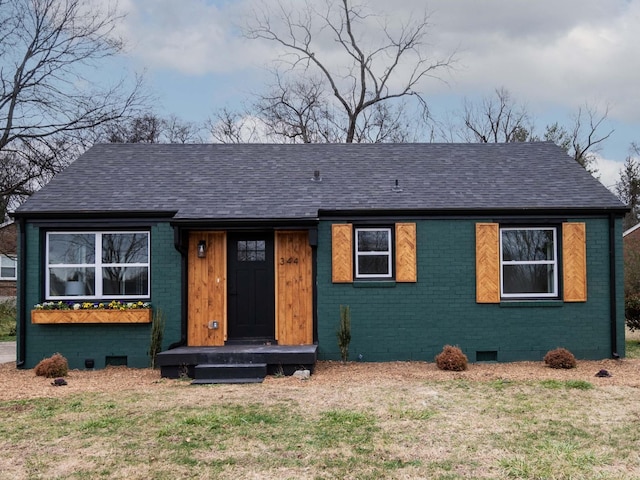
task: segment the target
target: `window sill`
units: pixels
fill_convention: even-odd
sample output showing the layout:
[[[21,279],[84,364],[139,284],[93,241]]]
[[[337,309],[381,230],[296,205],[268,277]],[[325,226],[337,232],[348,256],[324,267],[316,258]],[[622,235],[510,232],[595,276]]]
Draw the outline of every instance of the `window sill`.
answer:
[[[561,307],[564,305],[564,301],[560,300],[503,300],[499,303],[501,308],[508,308],[515,307],[519,308],[536,307]]]
[[[369,281],[364,280],[360,281],[353,281],[353,288],[392,288],[396,286],[396,282],[393,280],[378,281],[374,280]]]

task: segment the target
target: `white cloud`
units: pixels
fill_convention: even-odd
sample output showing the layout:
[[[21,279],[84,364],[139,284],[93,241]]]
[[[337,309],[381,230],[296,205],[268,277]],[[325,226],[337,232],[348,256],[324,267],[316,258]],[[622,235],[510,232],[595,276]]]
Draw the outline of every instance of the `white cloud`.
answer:
[[[238,33],[236,25],[240,19],[238,5],[231,3],[220,6],[200,0],[184,0],[180,2],[169,0],[129,0],[125,7],[128,13],[124,24],[124,35],[133,46],[131,55],[146,67],[177,72],[187,75],[202,75],[208,73],[231,73],[255,64],[257,60],[266,56],[261,45],[247,45],[247,41]]]
[[[606,2],[592,0],[553,2],[547,1],[525,2],[500,2],[496,0],[479,2],[464,2],[464,8],[460,8],[460,2],[432,1],[436,14],[435,43],[445,49],[460,45],[462,69],[454,75],[453,89],[489,93],[494,87],[505,86],[521,98],[525,98],[534,106],[562,105],[574,110],[586,102],[611,103],[611,115],[636,122],[640,121],[640,97],[636,93],[640,77],[639,58],[640,31],[637,27],[640,16],[640,2],[619,0]]]
[[[527,2],[496,0],[431,0],[427,3],[421,0],[358,0],[372,12],[382,12],[382,16],[368,18],[367,22],[378,23],[387,11],[391,23],[396,26],[419,18],[425,10],[431,14],[426,54],[433,59],[443,58],[455,50],[459,51],[459,68],[443,76],[447,83],[427,78],[420,89],[429,101],[442,102],[445,97],[453,110],[459,109],[463,99],[489,95],[498,87],[506,87],[518,101],[525,102],[536,117],[541,117],[539,129],[555,114],[554,121],[570,125],[569,116],[586,103],[599,109],[609,106],[609,120],[615,125],[622,125],[603,147],[607,157],[623,156],[631,141],[640,141],[640,137],[632,138],[640,129],[640,96],[636,93],[640,80],[640,0],[562,0],[539,0]],[[240,34],[238,26],[246,23],[250,10],[263,3],[273,13],[278,0],[181,0],[120,0],[122,8],[129,12],[122,29],[132,46],[131,56],[139,67],[145,67],[155,75],[173,75],[172,85],[190,86],[189,80],[199,76],[211,81],[210,91],[199,93],[202,99],[212,98],[211,90],[221,91],[230,101],[233,94],[247,98],[247,89],[258,89],[270,79],[261,67],[276,59],[280,49],[275,43],[245,40]],[[323,38],[316,51],[331,65],[337,64],[342,54],[334,41]],[[303,4],[301,0],[283,0],[289,6]],[[311,4],[320,10],[325,2],[313,0]],[[376,30],[370,27],[361,35],[369,35]],[[614,155],[608,152],[612,145],[619,150]]]
[[[597,169],[595,176],[599,179],[601,183],[615,193],[615,186],[620,178],[620,171],[623,167],[623,162],[604,158],[598,155],[594,165]]]

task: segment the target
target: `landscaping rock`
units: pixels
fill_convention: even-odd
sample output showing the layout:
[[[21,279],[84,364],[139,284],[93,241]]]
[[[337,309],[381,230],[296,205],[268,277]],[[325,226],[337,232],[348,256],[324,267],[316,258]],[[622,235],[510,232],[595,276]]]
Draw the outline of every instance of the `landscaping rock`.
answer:
[[[292,376],[301,380],[308,380],[310,377],[310,371],[305,369],[306,370],[298,370],[294,372]]]

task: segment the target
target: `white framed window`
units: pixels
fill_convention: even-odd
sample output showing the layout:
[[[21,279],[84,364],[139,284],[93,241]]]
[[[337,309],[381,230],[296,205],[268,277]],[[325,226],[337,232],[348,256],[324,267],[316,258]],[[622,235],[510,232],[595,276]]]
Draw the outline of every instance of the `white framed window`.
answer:
[[[0,280],[17,280],[17,262],[15,258],[5,255],[0,255]]]
[[[553,298],[558,296],[558,286],[557,229],[553,227],[514,227],[514,228],[500,228],[500,264],[501,294],[502,298]]]
[[[355,228],[355,278],[368,279],[374,278],[388,279],[393,277],[392,266],[392,232],[391,228]]]
[[[149,232],[139,231],[135,232],[47,232],[45,286],[46,298],[51,300],[80,298],[87,299],[105,299],[149,298],[150,284],[150,245]]]

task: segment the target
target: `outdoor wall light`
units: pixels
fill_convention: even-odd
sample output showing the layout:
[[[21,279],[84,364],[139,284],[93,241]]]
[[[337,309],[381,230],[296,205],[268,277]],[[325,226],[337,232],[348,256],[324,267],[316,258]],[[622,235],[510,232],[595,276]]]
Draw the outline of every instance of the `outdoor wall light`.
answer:
[[[197,257],[200,258],[205,258],[206,256],[206,241],[204,240],[200,240],[197,245]]]

